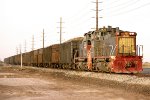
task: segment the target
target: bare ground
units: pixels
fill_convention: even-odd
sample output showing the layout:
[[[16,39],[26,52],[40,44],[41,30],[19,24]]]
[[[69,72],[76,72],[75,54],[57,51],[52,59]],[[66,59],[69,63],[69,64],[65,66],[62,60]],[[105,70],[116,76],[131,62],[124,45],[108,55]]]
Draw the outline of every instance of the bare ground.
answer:
[[[39,69],[33,68],[24,68],[20,69],[19,67],[0,67],[0,100],[81,100],[85,99],[88,100],[149,100],[150,96],[148,95],[150,91],[145,88],[144,91],[140,91],[139,87],[138,86],[136,91],[134,85],[124,88],[124,85],[121,85],[117,83],[115,83],[111,81],[99,80],[92,78],[81,77],[75,76],[67,76],[63,73],[54,72],[50,72]],[[131,87],[134,87],[134,91],[133,88]]]

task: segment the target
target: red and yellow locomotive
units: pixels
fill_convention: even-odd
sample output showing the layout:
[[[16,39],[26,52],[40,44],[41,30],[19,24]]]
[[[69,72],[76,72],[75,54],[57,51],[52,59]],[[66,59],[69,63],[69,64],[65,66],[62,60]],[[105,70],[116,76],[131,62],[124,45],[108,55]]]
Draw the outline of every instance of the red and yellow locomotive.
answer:
[[[106,72],[125,73],[137,73],[142,71],[143,46],[141,44],[140,46],[136,45],[136,35],[138,35],[134,32],[131,32],[119,30],[119,28],[113,28],[110,26],[107,27],[109,28],[102,27],[104,28],[100,28],[98,32],[94,31],[91,31],[85,34],[84,37],[82,44],[82,49],[81,47],[79,51],[80,56],[76,58],[76,64],[77,68],[85,70],[87,69],[90,70],[102,71]]]

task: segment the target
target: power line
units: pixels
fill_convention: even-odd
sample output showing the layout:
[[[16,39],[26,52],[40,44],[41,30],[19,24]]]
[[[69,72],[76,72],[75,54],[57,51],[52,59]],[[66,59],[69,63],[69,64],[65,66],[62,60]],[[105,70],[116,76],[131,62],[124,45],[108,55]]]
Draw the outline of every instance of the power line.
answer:
[[[110,6],[105,8],[105,9],[110,9],[110,10],[113,10],[114,8],[117,8],[117,10],[121,10],[122,9],[122,6],[129,7],[141,0],[135,0],[135,1],[134,0],[131,1],[131,0],[129,0],[125,2],[122,2],[118,4],[116,3],[117,5],[113,6],[112,7]],[[119,8],[120,6],[121,8]],[[119,2],[119,1],[118,1]],[[111,4],[112,5],[112,4]],[[119,8],[119,9],[118,9]]]
[[[106,2],[107,2],[112,5],[113,4],[117,2],[119,2],[119,0],[115,0],[115,1],[112,0],[112,2],[108,1],[105,1]],[[104,2],[104,1],[103,1],[103,2]]]
[[[79,22],[80,24],[82,20],[85,20],[85,17],[89,16],[90,17],[91,17],[90,12],[91,12],[93,11],[89,11],[87,12],[83,14],[81,14],[83,15],[78,18],[72,21],[67,21],[66,25],[67,23],[67,26],[77,26]]]
[[[87,4],[76,13],[74,14],[70,17],[66,19],[66,21],[75,20],[76,18],[77,17],[81,17],[79,18],[83,17],[80,13],[84,12],[87,8],[91,6],[91,4],[89,3]],[[88,12],[89,12],[89,11],[88,10]],[[85,15],[85,14],[84,13],[84,15]]]
[[[143,8],[150,5],[150,1],[149,3],[144,4],[140,6],[133,8],[129,10],[124,11],[119,13],[113,14],[113,16],[117,16],[121,15],[135,11],[141,8]]]

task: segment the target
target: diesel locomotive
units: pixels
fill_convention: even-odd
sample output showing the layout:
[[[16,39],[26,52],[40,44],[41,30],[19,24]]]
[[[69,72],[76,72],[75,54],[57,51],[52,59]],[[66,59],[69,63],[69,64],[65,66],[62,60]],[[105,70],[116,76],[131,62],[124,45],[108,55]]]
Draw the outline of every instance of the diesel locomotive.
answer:
[[[118,28],[120,27],[114,28],[110,27],[109,25],[106,29],[106,27],[101,28],[100,27],[98,31],[90,31],[84,34],[84,37],[77,37],[60,44],[56,44],[49,46],[45,48],[41,48],[36,50],[25,53],[24,52],[22,56],[23,60],[23,65],[29,66],[46,67],[58,68],[69,69],[79,70],[94,71],[110,72],[117,73],[138,73],[142,71],[143,47],[142,45],[137,45],[136,43],[136,39],[137,33],[135,32],[123,31]],[[19,54],[20,55],[15,55],[4,59],[4,62],[8,64],[13,64],[18,65],[21,63],[20,59],[21,55]]]

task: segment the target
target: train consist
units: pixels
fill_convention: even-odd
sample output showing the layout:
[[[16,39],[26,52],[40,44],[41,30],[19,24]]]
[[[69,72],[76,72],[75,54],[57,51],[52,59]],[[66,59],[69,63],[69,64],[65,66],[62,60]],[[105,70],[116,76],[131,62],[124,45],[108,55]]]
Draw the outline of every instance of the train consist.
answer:
[[[48,67],[57,68],[70,69],[80,70],[101,71],[105,72],[124,73],[137,73],[142,71],[143,69],[142,70],[143,46],[141,45],[137,45],[136,42],[136,38],[137,34],[136,32],[132,32],[119,30],[119,28],[113,28],[110,26],[106,27],[101,28],[100,27],[98,31],[90,31],[84,34],[84,37],[78,37],[67,41],[61,44],[55,44],[47,47],[43,49],[44,48],[42,48],[22,54],[22,61],[23,65],[27,66]],[[21,61],[20,62],[21,55],[19,54],[4,59],[4,62],[8,64],[20,65]]]

